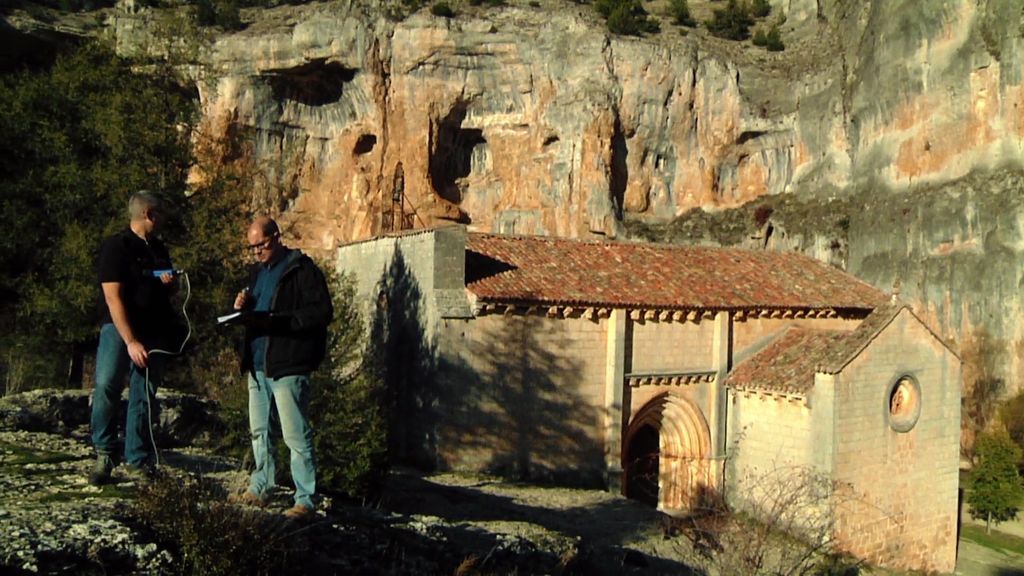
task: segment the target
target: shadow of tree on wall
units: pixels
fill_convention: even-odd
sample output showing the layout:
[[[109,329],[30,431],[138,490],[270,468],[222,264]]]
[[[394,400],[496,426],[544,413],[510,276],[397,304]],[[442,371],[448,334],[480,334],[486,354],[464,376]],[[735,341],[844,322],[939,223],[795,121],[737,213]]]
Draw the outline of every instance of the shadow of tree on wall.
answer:
[[[445,414],[445,445],[459,451],[461,458],[472,458],[470,466],[503,476],[516,479],[602,486],[604,465],[602,447],[598,439],[601,432],[599,410],[582,399],[572,383],[581,378],[582,363],[565,353],[571,344],[566,338],[548,337],[542,345],[537,334],[557,330],[559,321],[532,316],[503,316],[498,326],[477,332],[479,338],[449,339],[450,348],[442,358],[439,368],[440,398]],[[603,383],[591,383],[603,390]]]
[[[376,306],[371,325],[368,365],[384,383],[386,392],[385,402],[388,424],[388,452],[391,463],[407,463],[426,469],[434,469],[437,446],[435,433],[437,418],[435,413],[436,393],[433,385],[435,370],[435,349],[428,340],[424,327],[423,292],[408,265],[401,249],[397,248],[388,267],[382,274],[379,281]]]

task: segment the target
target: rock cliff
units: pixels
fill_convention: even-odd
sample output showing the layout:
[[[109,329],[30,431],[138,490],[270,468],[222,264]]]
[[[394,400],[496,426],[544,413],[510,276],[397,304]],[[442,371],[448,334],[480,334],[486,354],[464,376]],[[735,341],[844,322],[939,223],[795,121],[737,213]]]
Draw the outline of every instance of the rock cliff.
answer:
[[[260,179],[253,193],[256,204],[279,214],[294,244],[326,254],[336,244],[407,226],[424,227],[446,220],[464,221],[474,230],[567,236],[646,237],[708,242],[735,242],[808,251],[888,290],[898,280],[904,296],[933,319],[941,334],[958,342],[983,327],[1011,354],[999,368],[1015,387],[1024,366],[1015,353],[1024,337],[1015,319],[1020,308],[1022,219],[1018,201],[1024,125],[1022,6],[1013,0],[948,0],[937,4],[909,0],[772,0],[771,22],[783,19],[783,53],[711,37],[704,28],[686,30],[670,25],[663,0],[644,3],[662,22],[662,33],[641,39],[611,35],[591,6],[561,0],[511,1],[499,8],[456,3],[457,18],[434,17],[427,8],[401,15],[402,2],[345,0],[243,12],[246,29],[232,33],[180,29],[185,20],[166,11],[139,9],[122,0],[107,22],[123,52],[165,53],[188,69],[197,86],[203,113],[197,140],[241,136]],[[721,2],[690,0],[693,15],[704,21]],[[750,218],[752,205],[772,208],[772,218]],[[711,227],[732,217],[734,238]]]
[[[609,35],[591,7],[553,0],[537,5],[463,9],[457,18],[436,17],[424,9],[398,20],[387,18],[387,3],[340,1],[248,12],[249,26],[241,32],[211,36],[197,55],[196,73],[208,135],[223,135],[231,125],[252,134],[271,200],[288,214],[307,244],[324,247],[376,233],[397,189],[418,226],[444,219],[462,219],[477,229],[570,236],[617,235],[625,218],[668,221],[692,208],[727,208],[767,195],[797,193],[836,196],[862,186],[899,192],[923,183],[945,183],[976,170],[1020,162],[1024,120],[1021,104],[1020,9],[1011,2],[949,1],[938,7],[911,1],[868,2],[795,0],[775,3],[776,14],[785,15],[786,51],[778,53],[713,38],[700,29],[685,36],[670,25],[657,37],[642,39]],[[153,33],[155,13],[118,14],[112,21],[126,51],[139,46],[139,34]]]

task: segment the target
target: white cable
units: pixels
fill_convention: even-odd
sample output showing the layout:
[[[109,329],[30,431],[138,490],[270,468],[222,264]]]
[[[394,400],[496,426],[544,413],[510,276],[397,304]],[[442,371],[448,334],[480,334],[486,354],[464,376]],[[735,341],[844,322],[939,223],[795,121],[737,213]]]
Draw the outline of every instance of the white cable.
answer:
[[[177,356],[182,353],[191,336],[192,330],[191,322],[188,316],[186,308],[191,294],[190,281],[187,273],[181,272],[186,288],[186,296],[182,306],[182,313],[184,317],[188,328],[187,333],[177,352],[160,349],[151,349],[147,354],[162,354],[170,356]],[[149,368],[148,362],[145,371],[146,397],[147,417],[149,433],[151,442],[158,465],[160,464],[160,455],[155,442],[155,436],[153,431],[152,416],[152,399],[155,399],[156,392],[151,383],[149,377]]]

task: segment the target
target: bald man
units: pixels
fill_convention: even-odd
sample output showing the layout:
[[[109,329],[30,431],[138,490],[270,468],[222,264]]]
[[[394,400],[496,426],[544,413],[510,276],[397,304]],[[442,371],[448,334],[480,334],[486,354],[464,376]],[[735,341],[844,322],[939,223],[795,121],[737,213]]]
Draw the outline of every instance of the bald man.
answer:
[[[303,518],[313,515],[315,507],[316,476],[312,430],[307,417],[310,394],[310,375],[319,365],[325,356],[328,326],[333,316],[331,299],[323,273],[308,256],[283,244],[278,226],[273,219],[263,216],[255,219],[247,230],[248,247],[256,258],[247,287],[237,295],[234,305],[235,310],[251,310],[253,321],[246,324],[245,343],[242,353],[241,370],[248,378],[250,428],[255,465],[247,491],[230,499],[237,503],[265,506],[267,493],[274,486],[275,466],[269,432],[272,405],[276,407],[284,439],[290,451],[291,475],[295,485],[294,506],[283,513],[290,518]]]

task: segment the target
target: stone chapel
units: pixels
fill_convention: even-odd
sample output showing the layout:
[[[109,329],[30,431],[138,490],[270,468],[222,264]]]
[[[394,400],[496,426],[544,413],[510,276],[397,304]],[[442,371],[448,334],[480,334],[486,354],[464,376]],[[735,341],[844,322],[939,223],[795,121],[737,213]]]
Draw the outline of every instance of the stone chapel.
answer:
[[[885,567],[949,572],[956,566],[961,369],[959,356],[905,304],[838,269],[798,253],[474,233],[455,225],[380,237],[339,247],[337,269],[353,276],[369,332],[386,359],[399,413],[389,448],[403,460],[429,469],[480,471],[555,482],[602,485],[675,515],[700,505],[705,497],[724,497],[733,507],[757,509],[760,494],[792,489],[798,479],[819,487],[802,511],[808,518],[827,519],[828,535],[841,549]]]

